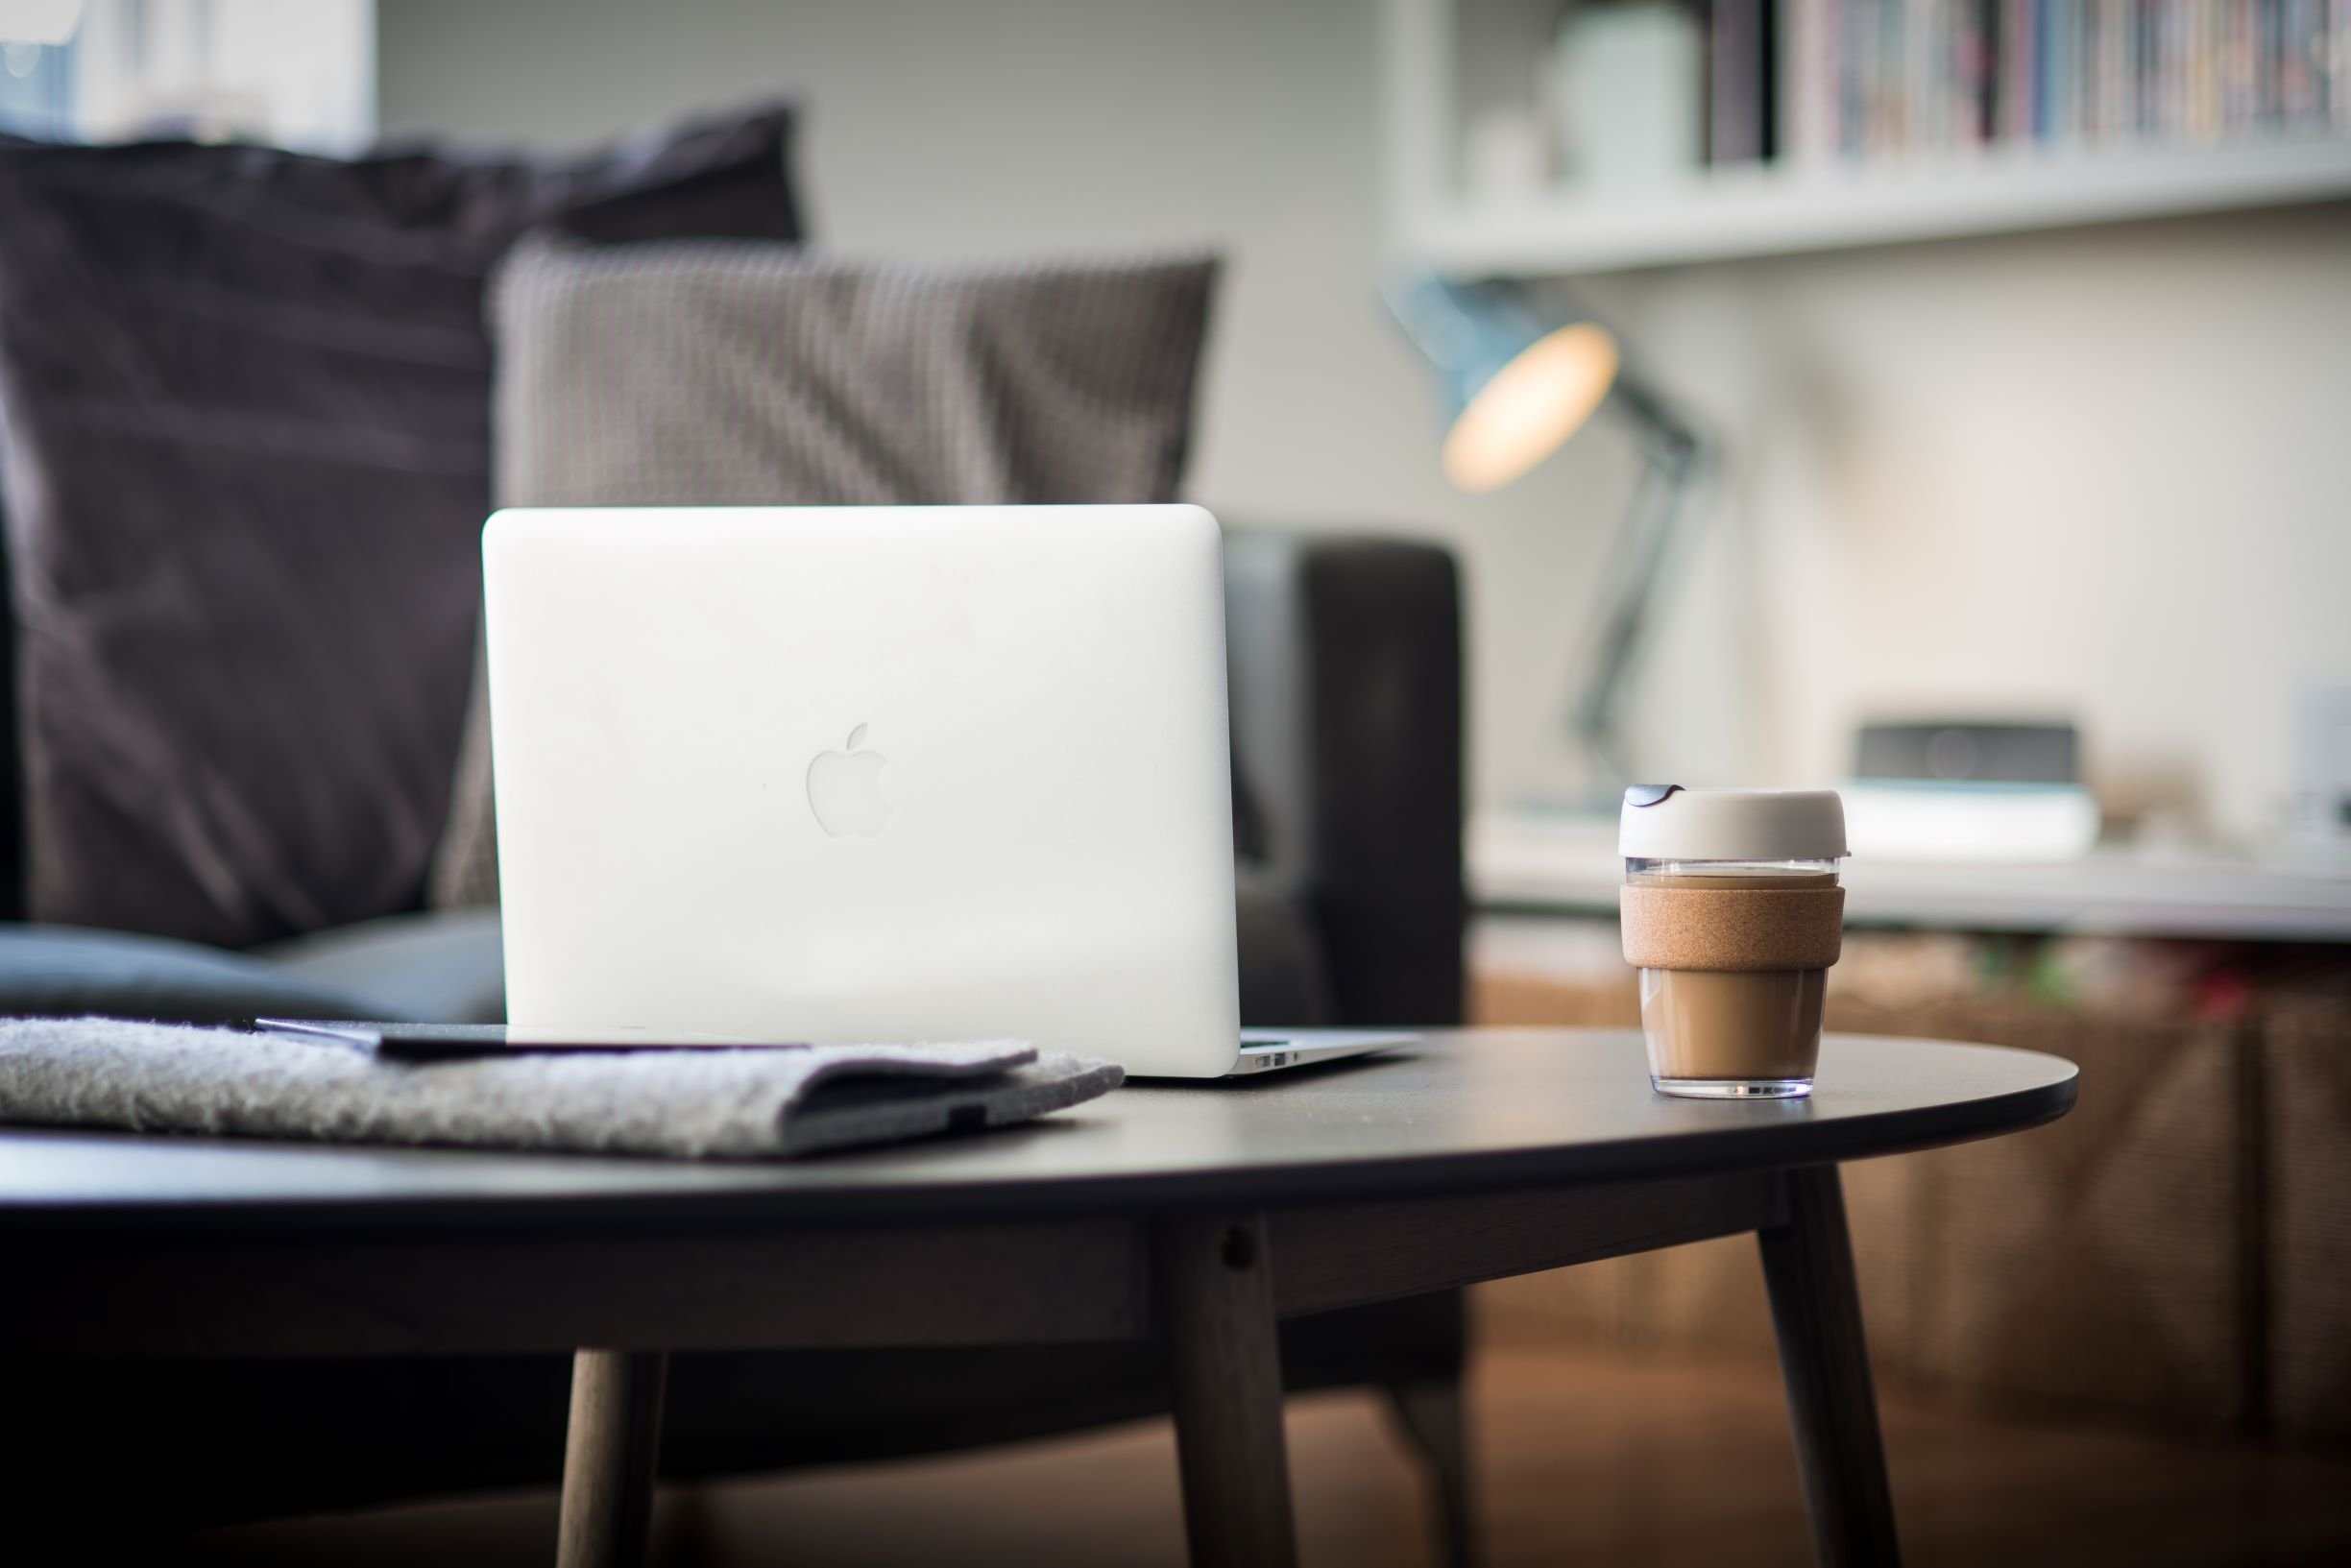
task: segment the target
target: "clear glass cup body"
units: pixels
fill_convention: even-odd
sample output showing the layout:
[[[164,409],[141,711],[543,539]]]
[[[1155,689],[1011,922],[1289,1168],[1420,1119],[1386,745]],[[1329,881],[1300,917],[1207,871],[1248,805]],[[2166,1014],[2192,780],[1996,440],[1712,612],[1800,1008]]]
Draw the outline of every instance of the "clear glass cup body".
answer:
[[[1785,971],[1639,970],[1638,977],[1642,1024],[1653,1087],[1661,1094],[1707,1098],[1798,1098],[1810,1094],[1817,1065],[1827,971],[1816,968]],[[1838,885],[1837,859],[1674,860],[1627,858],[1627,885],[1718,889],[1814,888]]]

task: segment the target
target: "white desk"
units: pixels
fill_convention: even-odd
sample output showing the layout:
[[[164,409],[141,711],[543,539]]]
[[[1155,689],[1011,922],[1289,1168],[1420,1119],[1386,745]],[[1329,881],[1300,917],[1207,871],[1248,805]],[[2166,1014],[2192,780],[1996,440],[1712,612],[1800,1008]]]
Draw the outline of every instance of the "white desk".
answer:
[[[1844,866],[1849,924],[1974,930],[2351,943],[2351,876],[2266,864],[2217,854],[2101,849],[2078,860],[2050,863],[1940,863],[1849,859]],[[1477,813],[1467,832],[1466,852],[1472,901],[1486,914],[1614,915],[1622,874],[1613,818],[1509,810]]]

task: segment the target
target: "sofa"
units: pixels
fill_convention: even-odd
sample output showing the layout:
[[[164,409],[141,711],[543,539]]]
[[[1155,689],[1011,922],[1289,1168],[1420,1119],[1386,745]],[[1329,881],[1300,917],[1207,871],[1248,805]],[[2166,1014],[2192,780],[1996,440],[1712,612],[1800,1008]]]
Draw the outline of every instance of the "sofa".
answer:
[[[1160,501],[1178,495],[1214,257],[945,268],[840,260],[808,250],[790,163],[793,106],[776,99],[663,126],[582,155],[395,148],[349,161],[171,142],[105,149],[0,144],[0,497],[10,542],[0,697],[1,1015],[95,1014],[210,1024],[278,1016],[496,1022],[505,1014],[490,781],[476,657],[480,520],[492,505]],[[1331,530],[1238,528],[1225,543],[1241,1011],[1253,1025],[1448,1024],[1463,1010],[1462,660],[1456,570],[1442,548]],[[85,1553],[91,1529],[165,1534],[183,1526],[554,1479],[562,1454],[568,1363],[560,1357],[400,1362],[12,1364],[0,1464]],[[1168,1408],[1156,1346],[678,1358],[664,1430],[667,1474],[714,1474],[885,1456],[1063,1431]],[[1466,1538],[1458,1398],[1466,1328],[1451,1292],[1284,1325],[1285,1373],[1295,1387],[1383,1387],[1429,1462],[1457,1558]],[[137,1476],[135,1515],[111,1502]]]
[[[1237,530],[1226,541],[1226,608],[1234,742],[1237,901],[1244,1021],[1283,1025],[1455,1022],[1463,1011],[1459,595],[1451,557],[1431,544],[1318,531]],[[263,1016],[494,1023],[504,1019],[498,919],[495,907],[406,911],[236,952],[134,933],[25,924],[0,924],[0,1016],[84,1014],[229,1023]],[[14,824],[13,775],[0,772],[0,811]]]

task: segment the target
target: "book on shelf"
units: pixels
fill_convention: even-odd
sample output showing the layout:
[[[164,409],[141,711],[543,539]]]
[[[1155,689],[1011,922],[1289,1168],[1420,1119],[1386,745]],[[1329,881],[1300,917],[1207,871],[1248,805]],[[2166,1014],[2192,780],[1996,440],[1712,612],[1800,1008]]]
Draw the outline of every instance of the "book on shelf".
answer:
[[[1777,0],[1710,0],[1706,15],[1706,67],[1707,159],[1716,164],[1767,160],[1776,157],[1781,123],[1774,97],[1781,79],[1773,67],[1779,7]]]
[[[1996,148],[2064,150],[2219,146],[2351,136],[2351,0],[1704,0],[1708,161],[1824,166],[1950,157]]]

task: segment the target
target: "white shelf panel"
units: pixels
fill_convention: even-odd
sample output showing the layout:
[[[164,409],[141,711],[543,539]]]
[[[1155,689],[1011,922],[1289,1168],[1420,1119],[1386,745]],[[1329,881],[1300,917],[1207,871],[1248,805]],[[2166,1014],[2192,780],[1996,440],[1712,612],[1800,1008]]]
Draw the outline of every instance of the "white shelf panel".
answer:
[[[2219,148],[2054,153],[2033,149],[2000,150],[1950,160],[1858,170],[1724,172],[1651,196],[1540,196],[1507,205],[1463,201],[1426,206],[1400,237],[1413,259],[1447,272],[1500,275],[1565,275],[2062,228],[2108,222],[2351,198],[2351,139]]]
[[[1848,922],[1854,924],[1980,930],[2313,942],[2351,942],[2351,871],[2263,862],[2216,853],[2166,855],[2108,847],[2074,860],[2049,862],[1905,862],[1857,856],[1844,864]],[[1613,916],[1622,876],[1613,817],[1504,810],[1480,812],[1471,820],[1465,845],[1473,901],[1489,913]]]

